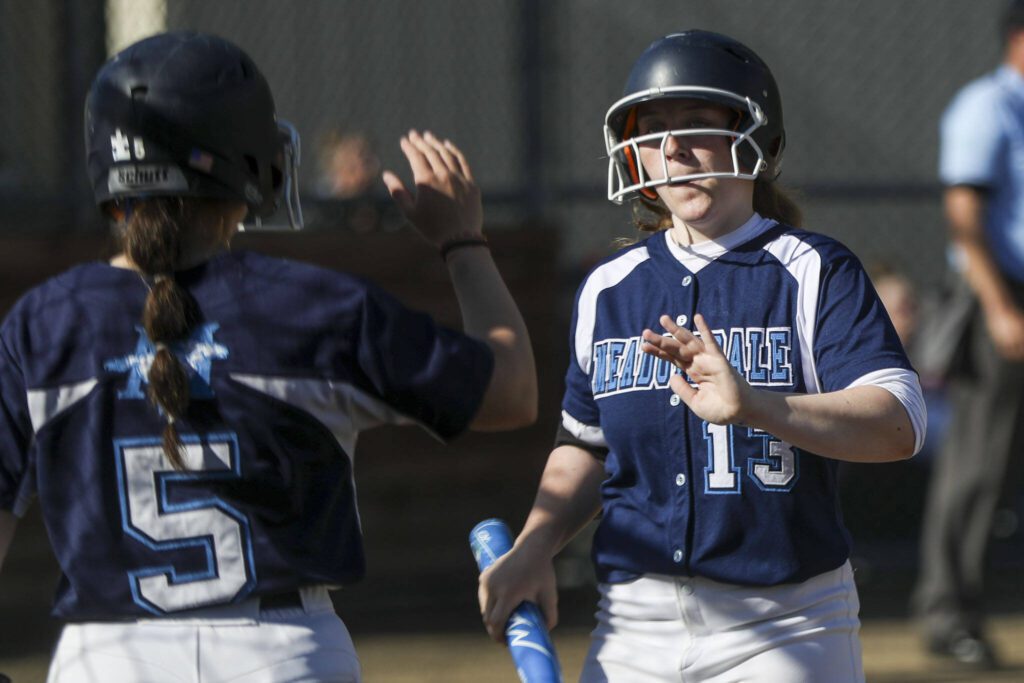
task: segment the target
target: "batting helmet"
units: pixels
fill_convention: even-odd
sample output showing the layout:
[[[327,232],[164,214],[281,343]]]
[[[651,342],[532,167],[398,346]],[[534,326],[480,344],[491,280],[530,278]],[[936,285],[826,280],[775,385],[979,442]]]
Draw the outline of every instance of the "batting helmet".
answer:
[[[295,171],[298,161],[298,136],[293,127],[276,119],[274,101],[267,81],[247,54],[230,42],[216,36],[193,32],[168,32],[144,39],[121,51],[101,68],[88,94],[85,109],[85,139],[88,169],[97,205],[123,199],[168,195],[243,200],[257,220],[273,213],[285,195],[293,227],[301,227]]]
[[[617,204],[638,192],[651,200],[658,198],[653,187],[703,177],[725,177],[774,180],[780,174],[785,140],[780,92],[768,67],[752,50],[735,40],[720,34],[699,30],[690,30],[666,36],[650,45],[635,63],[627,80],[623,96],[607,112],[604,129],[609,162],[608,179],[608,198]],[[638,144],[660,138],[663,146],[668,136],[707,135],[724,135],[732,139],[733,171],[729,172],[683,175],[651,180],[639,162]],[[739,116],[733,129],[693,129],[665,131],[636,138],[636,107],[641,103],[662,98],[683,98],[709,101],[736,110]]]

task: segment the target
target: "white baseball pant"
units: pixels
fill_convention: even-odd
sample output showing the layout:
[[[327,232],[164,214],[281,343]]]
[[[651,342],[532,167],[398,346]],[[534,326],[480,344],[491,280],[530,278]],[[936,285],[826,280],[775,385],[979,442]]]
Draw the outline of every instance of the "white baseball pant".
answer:
[[[348,630],[335,612],[326,587],[311,587],[298,590],[294,606],[261,606],[259,597],[236,604],[179,613],[172,618],[141,619],[128,622],[90,622],[65,625],[52,660],[47,683],[249,683],[320,682],[359,683],[362,674]]]
[[[600,585],[598,620],[580,679],[581,683],[821,683],[862,683],[864,679],[859,635],[859,603],[850,562],[802,583],[767,587],[736,586],[699,578],[646,575],[629,583]]]

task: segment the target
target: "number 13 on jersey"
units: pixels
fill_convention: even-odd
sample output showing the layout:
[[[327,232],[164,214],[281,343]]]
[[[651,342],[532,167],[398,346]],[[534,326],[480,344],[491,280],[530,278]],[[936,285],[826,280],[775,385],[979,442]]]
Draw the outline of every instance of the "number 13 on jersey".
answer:
[[[742,453],[747,451],[746,445],[752,440],[760,443],[761,457],[747,457],[747,474],[761,490],[783,492],[790,491],[798,478],[799,470],[796,449],[790,445],[761,430],[738,425],[719,425],[704,421],[703,426],[704,438],[708,446],[708,464],[705,470],[705,492],[711,494],[739,494],[742,488],[742,463],[736,464],[737,445],[743,445]],[[742,439],[745,443],[737,444],[736,439]]]

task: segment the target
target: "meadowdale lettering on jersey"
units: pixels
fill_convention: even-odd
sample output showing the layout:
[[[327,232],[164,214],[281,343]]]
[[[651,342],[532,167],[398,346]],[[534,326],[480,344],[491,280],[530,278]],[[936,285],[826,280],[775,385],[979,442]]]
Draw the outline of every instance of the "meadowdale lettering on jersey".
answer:
[[[793,382],[792,359],[791,355],[793,335],[791,327],[739,327],[712,331],[729,362],[752,386],[791,386]],[[671,374],[682,374],[679,369],[642,351],[642,339],[639,335],[627,338],[610,338],[595,342],[593,346],[593,363],[592,386],[594,397],[598,399],[621,392],[668,388]]]

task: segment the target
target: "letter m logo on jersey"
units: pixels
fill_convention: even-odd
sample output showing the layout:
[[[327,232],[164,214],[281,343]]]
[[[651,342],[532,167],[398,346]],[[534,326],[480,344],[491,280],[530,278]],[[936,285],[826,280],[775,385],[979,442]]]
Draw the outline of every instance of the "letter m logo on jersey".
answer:
[[[207,323],[197,327],[186,341],[172,343],[168,347],[188,369],[190,384],[190,394],[193,398],[202,399],[212,398],[213,391],[210,385],[210,371],[213,360],[222,360],[228,358],[229,354],[228,348],[214,340],[214,335],[219,328],[219,323]],[[124,388],[118,391],[118,399],[145,399],[145,394],[141,386],[148,383],[148,376],[156,351],[155,345],[147,336],[143,328],[137,326],[138,339],[134,350],[122,356],[111,358],[104,362],[104,369],[112,373],[127,373],[127,381]]]

